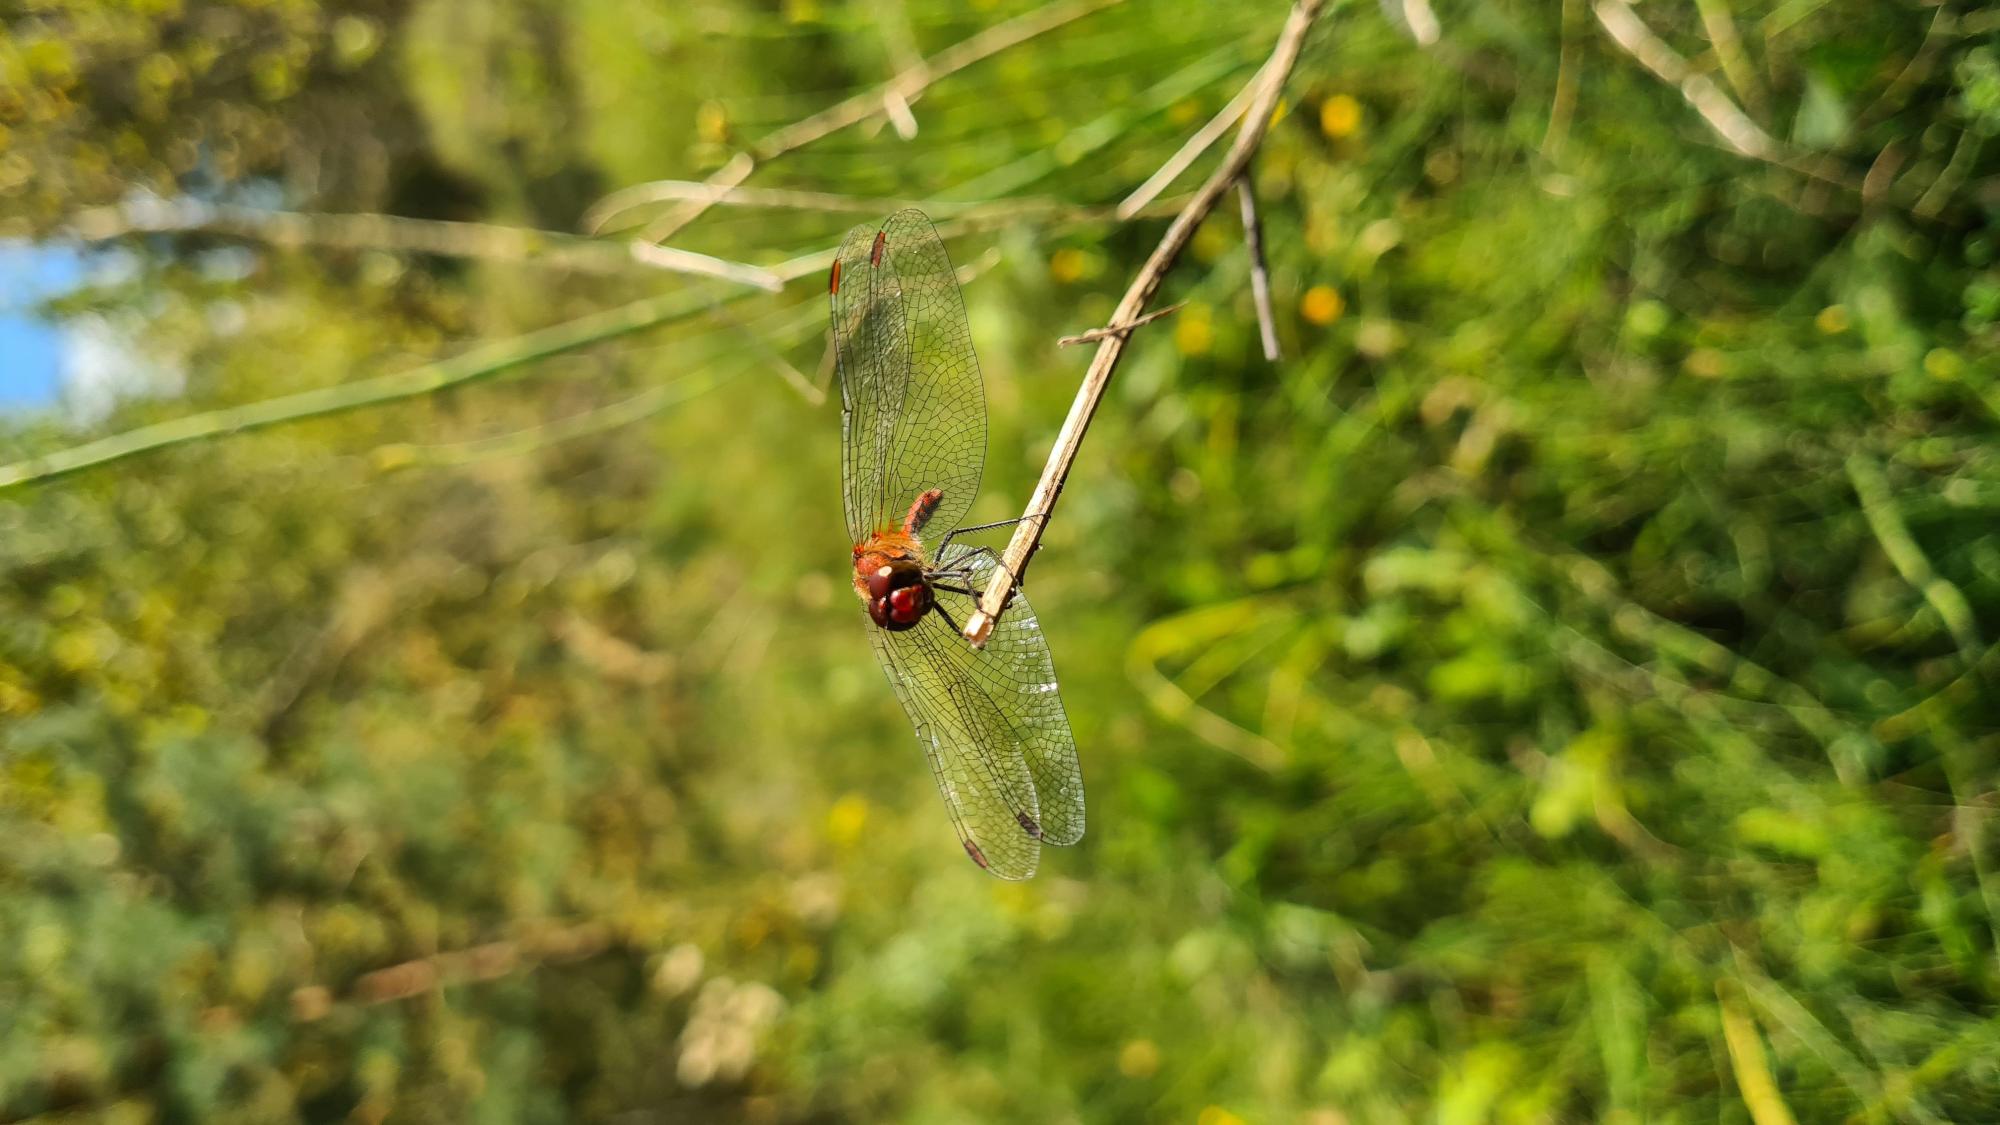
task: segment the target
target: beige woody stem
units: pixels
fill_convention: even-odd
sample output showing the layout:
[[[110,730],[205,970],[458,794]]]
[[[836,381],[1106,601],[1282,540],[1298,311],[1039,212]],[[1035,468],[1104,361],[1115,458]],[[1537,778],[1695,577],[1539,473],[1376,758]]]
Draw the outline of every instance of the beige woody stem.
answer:
[[[1109,321],[1114,325],[1133,325],[1199,227],[1246,170],[1266,132],[1284,84],[1298,58],[1308,31],[1324,5],[1324,0],[1300,0],[1294,6],[1269,61],[1250,82],[1255,92],[1237,137],[1223,161],[1172,222],[1161,241],[1130,286]],[[1001,563],[964,627],[963,634],[975,647],[984,647],[1039,542],[1074,460],[1077,449],[1124,350],[1128,332],[1109,334],[1101,341],[1016,532],[1002,554]]]

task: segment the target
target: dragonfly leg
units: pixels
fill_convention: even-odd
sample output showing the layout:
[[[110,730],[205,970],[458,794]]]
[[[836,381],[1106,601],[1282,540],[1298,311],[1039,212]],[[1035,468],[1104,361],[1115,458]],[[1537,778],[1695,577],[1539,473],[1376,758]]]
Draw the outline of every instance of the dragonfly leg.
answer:
[[[931,608],[945,619],[955,634],[961,632],[961,627],[953,617],[940,602],[933,601]]]
[[[937,547],[940,558],[945,549],[956,537],[1015,525],[1030,519],[1041,519],[1047,515],[1047,510],[1009,519],[990,523],[956,528],[947,534]]]
[[[1002,560],[998,552],[992,548],[979,548],[979,553],[992,559],[996,569],[1003,569]],[[1010,571],[1018,586],[1024,583],[1023,577],[1018,573]]]
[[[929,571],[928,576],[931,580],[933,586],[938,586],[937,579],[957,579],[970,581],[972,570],[970,563],[962,561],[961,565],[954,566],[950,568]],[[967,560],[995,554],[991,548],[968,549],[963,558]],[[954,592],[965,592],[953,587],[945,586],[940,588],[950,589]]]
[[[935,578],[954,578],[969,579],[972,570],[969,560],[983,558],[991,560],[995,569],[1001,569],[1001,560],[998,553],[993,547],[969,547],[961,558],[961,565],[945,570],[930,572],[933,586],[937,586]],[[1025,583],[1019,574],[1015,572],[1014,576],[1016,588],[1023,588]],[[940,587],[957,591],[954,587]]]

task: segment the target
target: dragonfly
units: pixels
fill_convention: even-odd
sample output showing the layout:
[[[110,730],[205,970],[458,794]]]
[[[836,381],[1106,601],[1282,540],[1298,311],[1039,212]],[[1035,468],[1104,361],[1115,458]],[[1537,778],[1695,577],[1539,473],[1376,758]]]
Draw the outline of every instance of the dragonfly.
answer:
[[[954,268],[935,229],[922,211],[908,209],[846,235],[830,271],[831,321],[842,394],[842,470],[844,510],[852,546],[853,588],[866,608],[874,651],[913,727],[966,855],[990,874],[1015,881],[1034,875],[1043,844],[1072,845],[1084,835],[1085,807],[1078,757],[1045,636],[1026,598],[1017,592],[983,650],[961,637],[960,625],[1000,563],[993,549],[961,541],[959,537],[1017,522],[962,526],[981,482],[987,431],[983,385]]]

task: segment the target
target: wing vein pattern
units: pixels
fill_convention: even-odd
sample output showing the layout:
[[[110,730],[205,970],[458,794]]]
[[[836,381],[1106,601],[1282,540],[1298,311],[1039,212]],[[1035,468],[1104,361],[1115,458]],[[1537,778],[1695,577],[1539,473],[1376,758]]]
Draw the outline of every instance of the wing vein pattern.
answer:
[[[838,253],[832,320],[843,393],[843,471],[848,531],[857,543],[875,531],[897,528],[916,497],[932,488],[944,494],[924,531],[933,542],[963,521],[976,495],[985,456],[986,424],[983,387],[955,271],[931,223],[919,210],[907,209],[891,216],[878,228],[858,227],[848,234]]]
[[[1084,794],[1074,741],[1060,697],[1047,641],[1025,596],[1019,594],[984,651],[972,648],[935,614],[905,634],[870,630],[890,682],[910,718],[961,839],[974,845],[995,874],[1016,880],[1033,874],[1042,842],[1064,845],[1080,840],[1085,828]],[[954,546],[940,563],[942,569],[968,566],[974,590],[983,588],[997,564],[991,549]],[[972,605],[971,597],[941,592],[940,597]],[[1019,820],[1026,813],[1039,837]]]

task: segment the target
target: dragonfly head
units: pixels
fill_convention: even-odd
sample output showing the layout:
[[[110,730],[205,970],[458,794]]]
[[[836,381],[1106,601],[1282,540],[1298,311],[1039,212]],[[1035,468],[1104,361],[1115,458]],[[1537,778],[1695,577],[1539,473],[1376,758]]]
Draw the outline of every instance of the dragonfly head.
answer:
[[[924,580],[921,567],[898,567],[885,564],[860,576],[857,584],[866,601],[871,619],[879,626],[892,631],[901,631],[914,627],[932,606],[933,592]]]

